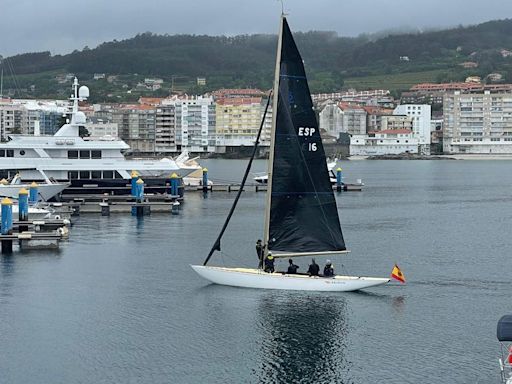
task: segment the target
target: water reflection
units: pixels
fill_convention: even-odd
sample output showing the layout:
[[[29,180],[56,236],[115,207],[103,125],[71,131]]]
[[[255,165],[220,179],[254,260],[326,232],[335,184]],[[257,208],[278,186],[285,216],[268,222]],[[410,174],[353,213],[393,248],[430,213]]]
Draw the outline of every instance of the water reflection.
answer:
[[[262,331],[261,347],[263,356],[260,371],[256,373],[260,382],[269,383],[281,382],[286,383],[347,383],[352,381],[347,377],[350,366],[346,354],[348,329],[346,315],[346,303],[344,298],[336,295],[309,295],[290,293],[279,295],[269,293],[262,296],[258,309],[258,318]]]

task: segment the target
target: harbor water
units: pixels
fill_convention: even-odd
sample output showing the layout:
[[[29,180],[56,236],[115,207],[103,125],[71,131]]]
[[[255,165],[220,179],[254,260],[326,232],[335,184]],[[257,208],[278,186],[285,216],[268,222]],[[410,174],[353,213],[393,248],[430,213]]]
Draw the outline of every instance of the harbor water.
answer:
[[[404,286],[397,283],[353,293],[319,293],[253,290],[210,285],[194,273],[188,264],[202,263],[215,239],[236,193],[216,192],[204,198],[201,193],[189,192],[179,215],[157,214],[141,218],[116,213],[107,218],[94,214],[79,216],[68,241],[62,243],[59,251],[36,251],[0,256],[0,383],[453,383],[498,383],[499,377],[496,324],[501,315],[512,312],[512,242],[509,234],[512,218],[512,163],[508,161],[446,161],[354,161],[341,163],[346,182],[362,177],[365,191],[341,193],[337,197],[344,236],[351,253],[332,260],[337,273],[387,277],[396,261],[408,280]],[[222,253],[213,255],[211,265],[256,266],[255,240],[262,236],[264,194],[251,191],[245,192],[222,243]],[[240,180],[246,162],[231,160],[204,160],[212,180]],[[306,270],[309,259],[300,259],[300,271]],[[265,170],[264,161],[256,162],[255,171]]]

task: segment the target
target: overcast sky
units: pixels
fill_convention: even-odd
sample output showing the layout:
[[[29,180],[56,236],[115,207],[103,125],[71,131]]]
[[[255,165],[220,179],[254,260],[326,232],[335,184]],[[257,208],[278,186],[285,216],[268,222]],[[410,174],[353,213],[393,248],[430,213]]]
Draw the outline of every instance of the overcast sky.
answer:
[[[278,0],[68,0],[0,0],[0,55],[7,56],[19,53],[49,50],[53,53],[65,53],[88,46],[92,48],[102,42],[131,37],[140,32],[203,34],[215,35],[228,34],[276,33],[281,6]],[[285,10],[289,15],[289,22],[292,30],[330,30],[344,36],[354,36],[365,32],[369,33],[404,27],[415,28],[449,27],[461,24],[473,24],[493,19],[512,17],[512,0],[285,0]]]

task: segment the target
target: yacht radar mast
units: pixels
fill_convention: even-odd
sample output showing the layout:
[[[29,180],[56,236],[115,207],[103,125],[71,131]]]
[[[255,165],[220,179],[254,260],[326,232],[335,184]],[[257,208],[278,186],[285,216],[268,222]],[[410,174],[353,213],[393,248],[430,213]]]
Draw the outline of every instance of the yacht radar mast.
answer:
[[[62,126],[55,134],[55,136],[66,136],[75,137],[79,136],[79,126],[86,123],[86,117],[84,113],[78,110],[78,102],[86,100],[89,96],[89,90],[87,86],[82,86],[78,88],[79,84],[76,76],[73,83],[73,92],[69,100],[72,101],[71,113],[71,117],[70,121]]]

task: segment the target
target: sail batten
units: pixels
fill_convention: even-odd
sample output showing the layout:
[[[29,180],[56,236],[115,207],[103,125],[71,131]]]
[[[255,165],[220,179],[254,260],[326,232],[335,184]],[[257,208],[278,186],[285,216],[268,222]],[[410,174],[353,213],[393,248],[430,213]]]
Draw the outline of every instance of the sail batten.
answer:
[[[298,253],[339,252],[346,249],[339,220],[335,199],[327,170],[325,154],[302,60],[286,20],[282,17],[278,48],[278,61],[276,65],[276,79],[274,87],[274,118],[271,137],[271,155],[269,161],[269,185],[266,222],[267,250],[280,251],[294,254]]]

